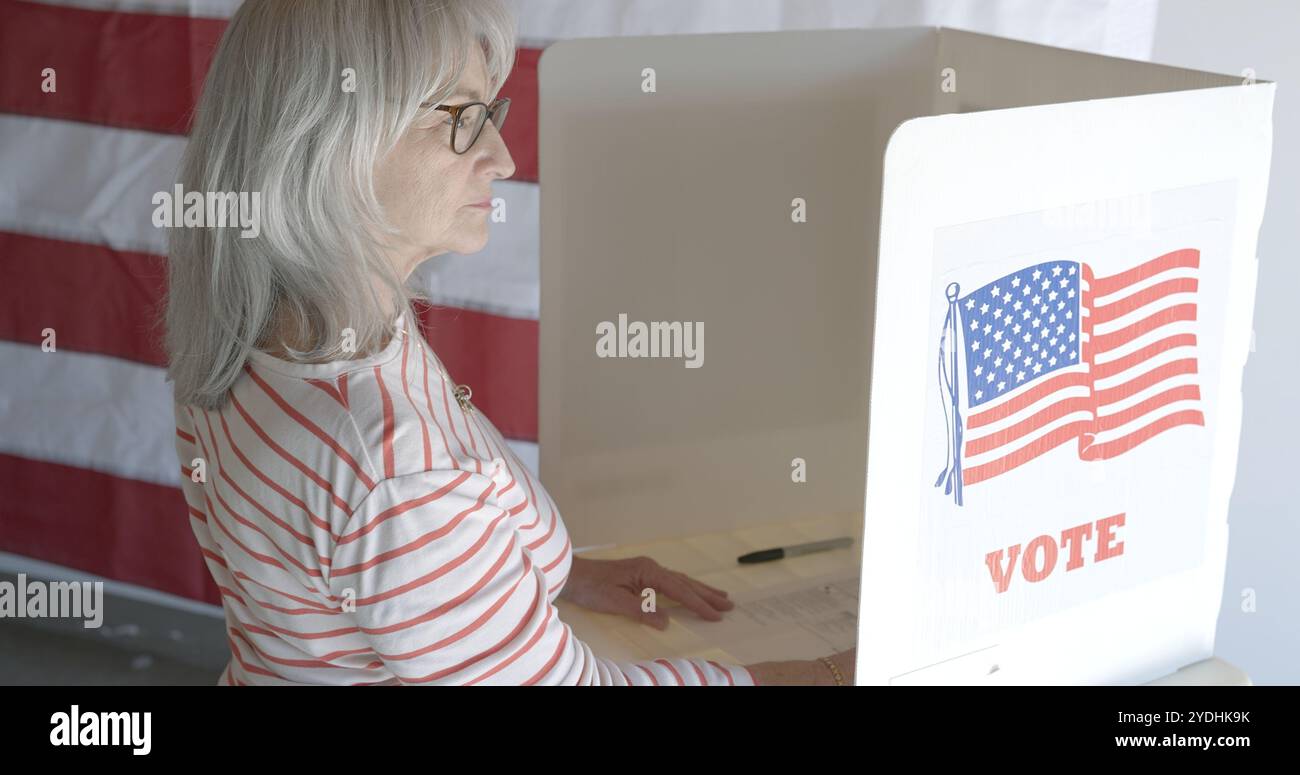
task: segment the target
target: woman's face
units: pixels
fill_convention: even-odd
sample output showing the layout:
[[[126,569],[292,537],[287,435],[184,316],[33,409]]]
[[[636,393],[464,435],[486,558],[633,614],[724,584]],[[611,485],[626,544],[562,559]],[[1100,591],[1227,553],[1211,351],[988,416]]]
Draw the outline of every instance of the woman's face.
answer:
[[[393,151],[378,164],[375,179],[377,197],[390,221],[402,231],[391,254],[396,269],[403,280],[426,258],[448,252],[467,254],[479,251],[487,244],[489,207],[474,206],[493,198],[492,181],[513,176],[515,165],[493,122],[487,120],[475,144],[464,154],[456,154],[451,147],[452,116],[444,111],[434,111],[432,117],[417,122],[404,134]],[[443,102],[448,105],[484,100],[487,83],[484,57],[480,49],[474,46],[474,56],[466,66],[456,92]]]

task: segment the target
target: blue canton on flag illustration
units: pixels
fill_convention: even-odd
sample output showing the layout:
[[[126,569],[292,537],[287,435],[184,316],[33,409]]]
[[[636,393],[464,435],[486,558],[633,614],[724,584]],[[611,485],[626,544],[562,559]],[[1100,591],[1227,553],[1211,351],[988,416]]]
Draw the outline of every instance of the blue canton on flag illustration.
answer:
[[[1179,249],[1112,275],[1096,278],[1086,262],[1056,261],[1034,264],[1003,276],[963,296],[958,282],[946,287],[947,310],[939,345],[938,374],[948,430],[948,461],[935,483],[962,506],[964,486],[998,477],[1069,441],[1078,442],[1078,460],[1100,460],[1117,456],[1166,430],[1182,425],[1205,425],[1197,379],[1196,336],[1198,249]]]
[[[967,342],[966,375],[971,392],[971,407],[986,404],[1019,385],[1040,379],[1079,362],[1079,314],[1080,288],[1078,264],[1057,262],[1037,265],[1004,277],[979,289],[960,300],[965,338]]]

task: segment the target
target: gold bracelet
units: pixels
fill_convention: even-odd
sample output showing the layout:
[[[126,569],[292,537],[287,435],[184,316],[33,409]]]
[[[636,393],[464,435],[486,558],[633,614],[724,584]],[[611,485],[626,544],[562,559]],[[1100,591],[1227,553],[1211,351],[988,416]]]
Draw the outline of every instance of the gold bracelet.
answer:
[[[838,668],[830,658],[826,657],[821,657],[819,658],[831,671],[838,686],[845,685],[842,674]]]

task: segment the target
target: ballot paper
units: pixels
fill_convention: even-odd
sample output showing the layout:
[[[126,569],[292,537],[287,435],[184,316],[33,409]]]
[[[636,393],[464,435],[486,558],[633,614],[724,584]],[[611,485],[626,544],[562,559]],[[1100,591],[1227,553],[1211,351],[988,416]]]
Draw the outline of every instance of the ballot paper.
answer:
[[[858,599],[860,578],[857,572],[844,572],[813,579],[805,579],[775,588],[739,594],[734,599],[735,607],[726,612],[721,622],[709,622],[690,615],[675,616],[674,621],[744,663],[774,660],[810,659],[854,648],[857,636]]]

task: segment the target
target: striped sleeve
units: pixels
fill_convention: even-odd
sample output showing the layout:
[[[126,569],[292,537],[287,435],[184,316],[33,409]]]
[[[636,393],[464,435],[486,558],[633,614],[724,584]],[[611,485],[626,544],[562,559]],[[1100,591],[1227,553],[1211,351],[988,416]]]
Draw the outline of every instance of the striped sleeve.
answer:
[[[598,657],[557,616],[540,562],[551,558],[535,558],[512,524],[511,513],[498,504],[499,478],[510,476],[499,469],[482,473],[454,470],[421,472],[381,480],[351,515],[334,548],[328,586],[383,663],[403,684],[608,685],[754,685],[752,675],[742,666],[701,659],[670,658],[624,663]]]

